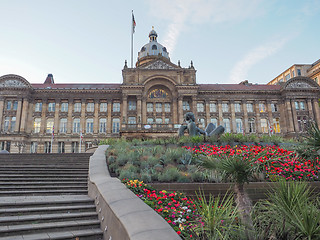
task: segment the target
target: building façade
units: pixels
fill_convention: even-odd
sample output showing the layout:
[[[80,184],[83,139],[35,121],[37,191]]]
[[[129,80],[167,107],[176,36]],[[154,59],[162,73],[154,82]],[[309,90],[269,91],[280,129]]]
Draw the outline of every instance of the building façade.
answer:
[[[150,41],[142,47],[138,55],[138,60],[135,67],[129,68],[126,63],[122,71],[123,80],[122,84],[55,84],[51,73],[43,84],[32,84],[22,77],[14,74],[5,75],[0,77],[0,150],[7,150],[12,153],[23,152],[61,152],[79,152],[81,135],[82,136],[81,153],[102,139],[113,137],[165,137],[177,135],[177,131],[182,123],[184,114],[189,111],[194,112],[198,126],[204,128],[210,122],[216,125],[223,125],[227,132],[251,134],[268,134],[270,125],[275,133],[284,136],[295,136],[304,132],[307,120],[311,119],[316,120],[320,125],[320,112],[318,101],[320,93],[319,85],[309,77],[299,76],[290,79],[282,85],[266,85],[251,84],[246,81],[236,84],[196,84],[196,71],[192,63],[189,67],[184,68],[171,62],[166,48],[157,42],[157,34],[153,29],[149,34]]]

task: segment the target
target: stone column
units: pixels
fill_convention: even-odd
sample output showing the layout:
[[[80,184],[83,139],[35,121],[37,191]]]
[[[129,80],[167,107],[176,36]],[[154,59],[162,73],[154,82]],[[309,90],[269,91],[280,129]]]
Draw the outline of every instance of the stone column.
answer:
[[[60,99],[56,99],[55,102],[55,107],[54,122],[55,134],[60,132],[60,123],[59,125],[60,121],[59,117],[60,105]]]
[[[183,96],[179,96],[178,99],[178,124],[182,124],[183,122]]]
[[[146,97],[142,97],[142,123],[143,125],[147,123],[147,108],[146,104],[147,105],[146,101]]]
[[[25,132],[26,131],[25,127],[26,129],[26,124],[28,119],[29,107],[29,100],[26,98],[24,98],[23,101],[22,113],[21,117],[21,121],[20,130],[21,132]],[[32,114],[31,112],[30,114]]]
[[[171,110],[172,114],[171,113],[172,119],[169,121],[172,122],[174,124],[178,124],[178,111],[177,98],[173,97],[172,100],[171,104],[172,108]]]
[[[206,126],[211,122],[210,119],[210,100],[206,100],[205,102],[205,106],[206,120]]]
[[[111,134],[112,130],[112,101],[110,100],[108,100],[107,105],[108,105],[107,108],[107,133],[110,134]]]
[[[99,130],[99,100],[95,100],[94,103],[94,118],[93,129],[93,133],[97,134]]]
[[[318,99],[313,99],[313,103],[315,119],[318,125],[319,127],[320,125],[320,113]]]
[[[194,114],[196,123],[199,124],[198,122],[198,118],[197,103],[197,96],[192,96],[192,111]]]
[[[22,99],[20,99],[22,98],[18,99],[18,104],[16,114],[16,119],[15,128],[14,132],[19,132],[20,128],[21,115],[22,105]]]
[[[244,100],[242,101],[243,117],[243,130],[245,133],[249,133],[248,118],[247,106],[247,102]]]
[[[42,102],[42,106],[41,121],[40,130],[40,134],[45,134],[46,132],[46,120],[47,104],[47,99],[43,99]]]
[[[33,123],[34,119],[33,116],[34,108],[34,104],[32,100],[30,100],[29,104],[27,105],[29,105],[27,109],[28,113],[26,119],[25,131],[26,133],[30,133],[33,132],[33,126],[34,128]]]
[[[299,127],[297,119],[297,115],[295,105],[294,100],[291,100],[291,104],[292,114],[293,122],[294,130],[295,132],[299,132]]]
[[[67,125],[67,133],[70,134],[72,133],[73,129],[73,116],[72,118],[73,112],[73,108],[74,106],[73,99],[69,99],[68,104],[68,110]]]
[[[268,125],[268,132],[269,130],[269,123],[272,127],[273,130],[273,117],[271,103],[272,103],[271,101],[267,101],[267,105],[268,117],[268,122],[269,120]]]
[[[82,130],[82,133],[85,133],[86,131],[85,127],[86,121],[86,100],[84,99],[82,99],[81,104],[81,108],[80,123],[80,133]],[[82,147],[83,149],[83,146]]]
[[[141,96],[137,96],[137,120],[136,118],[138,129],[141,129],[142,117],[142,98]]]
[[[127,117],[127,95],[123,95],[122,98],[122,117],[120,127],[122,124],[122,127],[126,127],[125,126],[128,120]]]
[[[277,102],[277,103],[279,107],[280,117],[280,132],[283,133],[288,133],[288,131],[289,123],[287,123],[288,121],[286,111],[287,108],[286,107],[285,101],[281,101],[283,100]]]
[[[262,133],[261,126],[261,120],[259,108],[259,101],[255,101],[254,103],[256,119],[256,127],[257,133]]]
[[[311,99],[307,99],[308,112],[309,118],[313,119],[314,121],[315,117],[313,111],[312,104],[312,100]]]
[[[218,124],[216,125],[220,126],[218,125],[223,125],[223,120],[222,105],[222,101],[220,100],[218,100]]]
[[[292,114],[291,104],[290,99],[286,99],[285,105],[286,105],[287,114],[288,118],[287,117],[288,121],[288,125],[287,123],[288,129],[288,133],[290,133],[294,132],[294,124]]]
[[[0,132],[2,129],[2,122],[3,118],[4,104],[4,98],[0,98]]]
[[[230,101],[231,117],[231,122],[230,120],[231,124],[231,132],[236,133],[237,133],[236,124],[235,110],[234,101]]]

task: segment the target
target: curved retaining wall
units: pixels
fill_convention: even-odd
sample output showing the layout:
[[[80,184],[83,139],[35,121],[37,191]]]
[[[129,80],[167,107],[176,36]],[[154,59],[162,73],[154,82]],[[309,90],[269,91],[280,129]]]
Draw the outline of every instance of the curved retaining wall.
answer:
[[[165,239],[170,240],[181,240],[181,239],[165,220],[152,209],[137,197],[121,183],[119,179],[110,176],[106,163],[105,152],[108,146],[101,144],[90,158],[88,188],[89,196],[94,199],[104,235],[104,240],[161,240]]]

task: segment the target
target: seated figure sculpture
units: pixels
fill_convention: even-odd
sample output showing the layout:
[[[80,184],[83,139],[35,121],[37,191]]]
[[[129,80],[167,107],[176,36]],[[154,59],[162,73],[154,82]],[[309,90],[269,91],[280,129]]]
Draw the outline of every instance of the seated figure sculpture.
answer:
[[[215,135],[217,136],[222,134],[224,131],[225,130],[223,126],[218,126],[216,129],[213,123],[209,123],[205,130],[203,130],[197,127],[195,123],[195,117],[193,113],[191,112],[187,112],[184,117],[184,119],[187,125],[181,125],[178,132],[179,137],[184,136],[185,129],[186,130],[187,130],[189,134],[189,136],[193,137],[194,136],[198,136],[201,134],[202,134],[209,137]]]

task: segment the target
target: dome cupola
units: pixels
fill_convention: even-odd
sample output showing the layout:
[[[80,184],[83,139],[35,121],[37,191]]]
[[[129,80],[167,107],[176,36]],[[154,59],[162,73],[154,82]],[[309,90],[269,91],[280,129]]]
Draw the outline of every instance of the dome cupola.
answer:
[[[154,27],[152,27],[152,29],[149,34],[149,39],[150,39],[149,43],[148,43],[143,46],[138,54],[138,60],[137,65],[139,65],[139,61],[142,59],[147,58],[154,56],[167,58],[170,61],[169,54],[167,51],[166,47],[157,42],[157,37],[158,37],[157,33],[154,29]]]

